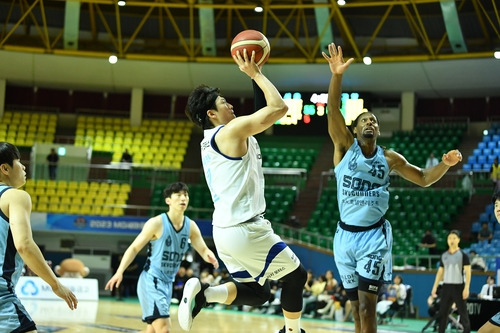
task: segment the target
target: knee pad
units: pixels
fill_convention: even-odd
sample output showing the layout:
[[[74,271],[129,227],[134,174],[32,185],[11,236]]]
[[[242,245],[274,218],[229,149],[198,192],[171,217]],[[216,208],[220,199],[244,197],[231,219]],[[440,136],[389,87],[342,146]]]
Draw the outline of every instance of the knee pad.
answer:
[[[281,279],[282,283],[281,305],[284,310],[290,312],[301,312],[303,304],[303,299],[302,294],[305,283],[307,279],[307,272],[301,264],[296,270]]]
[[[307,279],[307,272],[301,263],[298,268],[292,272],[282,278],[281,281],[289,285],[300,285],[301,288],[303,288]]]
[[[263,304],[269,300],[271,296],[270,285],[268,281],[262,286],[256,282],[246,283],[241,283],[234,281],[237,289],[237,298],[233,301],[232,305],[243,305],[258,306]]]

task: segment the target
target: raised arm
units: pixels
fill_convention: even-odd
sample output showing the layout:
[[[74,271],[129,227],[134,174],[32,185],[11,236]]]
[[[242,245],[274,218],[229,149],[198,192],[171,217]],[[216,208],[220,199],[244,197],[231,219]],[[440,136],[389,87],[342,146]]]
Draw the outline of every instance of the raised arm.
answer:
[[[239,137],[246,140],[248,137],[262,132],[271,126],[285,115],[288,110],[288,108],[279,92],[272,82],[262,73],[259,67],[254,60],[256,54],[248,55],[245,48],[243,55],[238,52],[233,58],[238,65],[240,70],[249,76],[262,91],[265,97],[266,105],[259,109],[249,116],[242,116],[235,119],[228,124],[227,128],[231,133],[231,137]]]
[[[351,132],[347,129],[344,118],[340,111],[340,100],[342,88],[342,77],[344,72],[354,60],[353,57],[346,62],[344,62],[342,50],[340,46],[336,48],[335,44],[331,43],[328,47],[330,56],[323,52],[323,57],[328,61],[331,73],[332,73],[328,91],[328,131],[335,147],[333,162],[335,166],[340,162],[348,148],[352,145],[354,138]]]

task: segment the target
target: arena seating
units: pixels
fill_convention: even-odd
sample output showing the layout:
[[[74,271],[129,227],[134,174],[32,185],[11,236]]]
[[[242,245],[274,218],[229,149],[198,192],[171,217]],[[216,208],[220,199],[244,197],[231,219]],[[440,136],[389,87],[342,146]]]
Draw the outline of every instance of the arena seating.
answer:
[[[121,155],[126,148],[133,155],[133,163],[147,166],[180,169],[186,153],[192,130],[192,123],[185,121],[159,120],[145,119],[140,126],[135,127],[131,126],[129,118],[87,116],[79,116],[77,120],[77,126],[75,134],[75,146],[91,146],[94,151],[103,151],[112,153],[112,162],[120,162]]]
[[[25,186],[25,190],[31,195],[32,199],[34,212],[60,213],[111,216],[124,216],[124,207],[127,203],[131,189],[130,185],[126,183],[88,182],[67,181],[61,180],[60,181],[39,179],[35,180],[28,179]]]
[[[452,123],[448,124],[442,123],[425,123],[416,125],[413,131],[394,131],[389,147],[402,154],[412,163],[421,167],[425,166],[427,158],[432,151],[437,157],[452,149],[456,149],[462,141],[467,128],[467,123]]]
[[[49,143],[53,144],[57,125],[57,114],[17,112],[6,111],[0,121],[0,141],[15,142],[17,147],[31,147],[36,142]]]
[[[467,157],[466,163],[463,164],[463,170],[468,171],[489,171],[492,164],[495,158],[500,158],[500,123],[493,123],[490,129],[487,130],[483,136],[482,141],[478,142],[477,146],[474,150],[472,155]]]

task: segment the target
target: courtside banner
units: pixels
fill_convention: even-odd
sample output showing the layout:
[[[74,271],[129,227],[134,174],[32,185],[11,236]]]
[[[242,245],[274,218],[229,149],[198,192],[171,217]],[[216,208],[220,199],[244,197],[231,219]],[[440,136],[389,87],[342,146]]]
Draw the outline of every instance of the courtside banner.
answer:
[[[147,220],[147,217],[134,217],[124,216],[120,217],[98,216],[83,215],[61,214],[42,213],[38,212],[32,212],[31,217],[31,226],[33,230],[55,230],[98,233],[113,233],[138,234]],[[203,237],[212,237],[212,220],[195,220],[201,232]]]
[[[54,294],[50,286],[40,278],[36,276],[21,276],[16,286],[16,295],[21,299],[61,299],[56,295]],[[74,293],[78,300],[94,301],[98,300],[98,280],[90,278],[59,278],[60,282]]]
[[[32,213],[31,220],[33,230],[53,230],[76,231],[96,233],[115,233],[138,234],[141,230],[148,218],[144,217],[129,217],[125,216],[119,217],[82,215],[39,213]]]

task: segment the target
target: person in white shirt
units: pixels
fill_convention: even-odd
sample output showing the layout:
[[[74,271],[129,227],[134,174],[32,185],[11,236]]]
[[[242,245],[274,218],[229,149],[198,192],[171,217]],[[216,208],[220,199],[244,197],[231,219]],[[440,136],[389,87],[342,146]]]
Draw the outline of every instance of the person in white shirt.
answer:
[[[486,284],[483,285],[480,292],[478,295],[479,299],[492,300],[493,298],[493,288],[495,285],[495,280],[494,276],[489,276],[487,277]]]
[[[500,312],[496,314],[478,330],[478,333],[500,333]],[[494,205],[494,214],[499,224],[500,222],[500,190],[496,191],[492,198],[492,201]],[[493,289],[491,292],[493,293]]]
[[[439,164],[439,162],[437,158],[435,157],[433,152],[431,152],[426,162],[426,168],[429,168],[438,164]]]

